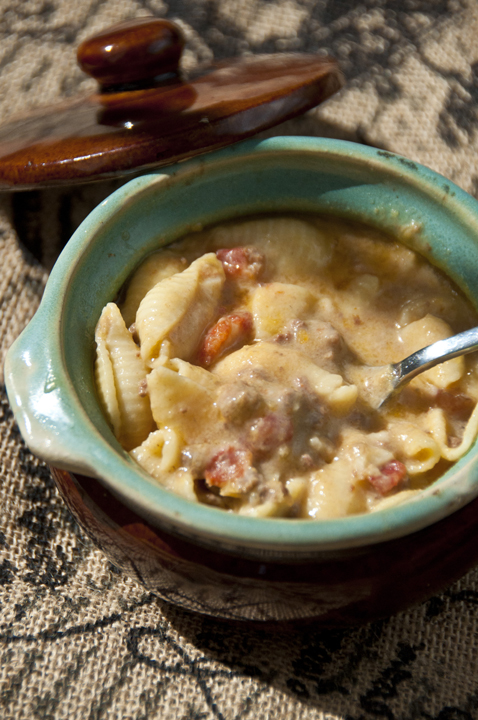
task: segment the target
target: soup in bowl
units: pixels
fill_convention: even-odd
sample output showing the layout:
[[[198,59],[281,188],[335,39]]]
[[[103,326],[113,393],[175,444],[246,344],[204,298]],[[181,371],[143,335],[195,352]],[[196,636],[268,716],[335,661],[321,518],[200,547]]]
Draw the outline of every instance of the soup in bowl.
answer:
[[[461,535],[471,532],[478,489],[477,451],[467,430],[477,399],[474,360],[460,360],[420,379],[382,414],[370,409],[361,393],[360,368],[401,359],[411,350],[476,323],[478,252],[478,206],[475,200],[432,171],[389,153],[344,142],[303,138],[276,138],[245,144],[133,180],[104,201],[78,229],[53,269],[39,312],[9,352],[6,369],[9,397],[24,437],[32,450],[53,466],[60,489],[82,525],[117,563],[129,569],[160,595],[193,609],[224,617],[266,619],[321,616],[325,621],[368,619],[394,611],[464,572],[475,560]],[[120,333],[145,369],[132,382],[134,399],[150,408],[140,420],[127,409],[125,424],[118,411],[118,376],[113,359],[120,356],[109,334],[120,315]],[[159,283],[137,282],[146,263],[157,268]],[[143,285],[136,308],[128,310],[134,284]],[[136,433],[133,438],[122,432],[122,422]],[[444,522],[448,551],[444,552]]]
[[[133,274],[118,302],[107,303],[97,324],[95,375],[100,401],[118,441],[160,484],[190,499],[249,517],[285,517],[320,520],[380,510],[410,499],[431,484],[470,449],[477,431],[478,367],[477,357],[458,357],[425,372],[396,397],[377,409],[373,401],[373,380],[384,363],[394,363],[424,346],[478,324],[472,305],[449,280],[414,251],[368,227],[315,216],[274,216],[234,221],[194,233],[168,247],[150,254]]]

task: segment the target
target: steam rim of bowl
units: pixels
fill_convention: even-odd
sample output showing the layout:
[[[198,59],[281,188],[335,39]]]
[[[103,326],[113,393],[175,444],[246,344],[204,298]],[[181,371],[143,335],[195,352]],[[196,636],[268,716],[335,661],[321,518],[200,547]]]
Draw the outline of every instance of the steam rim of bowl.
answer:
[[[339,140],[294,137],[250,141],[133,179],[102,202],[77,229],[55,265],[37,313],[6,355],[5,371],[8,396],[22,433],[32,451],[54,466],[96,477],[115,495],[141,515],[170,531],[209,546],[243,554],[259,552],[301,556],[306,554],[374,544],[407,535],[432,524],[465,505],[478,495],[478,452],[477,443],[438,480],[410,500],[381,511],[326,520],[316,520],[244,517],[186,499],[167,490],[138,466],[120,447],[103,417],[90,418],[92,408],[100,412],[90,376],[80,372],[72,379],[75,342],[85,343],[92,357],[93,331],[103,305],[115,295],[139,260],[155,247],[151,233],[139,242],[130,236],[135,227],[150,221],[143,213],[162,211],[164,245],[188,233],[196,221],[206,224],[260,212],[331,212],[391,231],[399,229],[399,238],[443,268],[477,306],[478,288],[473,291],[473,281],[478,275],[478,202],[447,179],[424,166],[388,152]],[[205,192],[227,174],[228,181],[220,187],[227,200],[215,199],[223,209],[200,207]],[[89,272],[95,272],[100,260],[106,265],[101,271],[100,300],[94,293],[77,290]],[[280,190],[285,181],[283,169],[293,173],[296,184],[304,175],[304,186],[290,188],[288,201]],[[252,199],[249,204],[236,194],[243,176],[253,186],[243,190]],[[461,237],[460,249],[454,251],[448,235],[451,228]],[[326,187],[309,188],[305,182],[327,177]],[[276,172],[275,180],[261,186],[265,179]],[[193,206],[183,207],[187,197]],[[178,220],[182,200],[183,216]],[[321,196],[311,201],[315,191]]]

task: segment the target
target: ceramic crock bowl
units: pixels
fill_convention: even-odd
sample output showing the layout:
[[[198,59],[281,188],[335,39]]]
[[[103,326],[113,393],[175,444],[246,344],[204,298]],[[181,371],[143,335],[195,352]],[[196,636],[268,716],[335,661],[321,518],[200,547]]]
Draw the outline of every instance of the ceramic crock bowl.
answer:
[[[223,618],[266,620],[313,618],[328,624],[366,621],[395,612],[457,578],[478,561],[478,447],[474,447],[435,484],[407,503],[377,513],[324,521],[246,518],[193,502],[169,493],[136,465],[117,443],[99,406],[93,378],[94,329],[103,306],[113,298],[143,256],[198,227],[246,215],[289,211],[333,214],[361,221],[396,235],[441,268],[478,304],[478,202],[448,181],[425,168],[391,153],[341,141],[305,138],[276,138],[264,141],[253,141],[131,180],[97,207],[77,230],[55,265],[38,313],[7,354],[6,373],[9,398],[22,433],[31,450],[52,465],[58,488],[81,525],[115,564],[129,572],[163,598],[188,608]]]

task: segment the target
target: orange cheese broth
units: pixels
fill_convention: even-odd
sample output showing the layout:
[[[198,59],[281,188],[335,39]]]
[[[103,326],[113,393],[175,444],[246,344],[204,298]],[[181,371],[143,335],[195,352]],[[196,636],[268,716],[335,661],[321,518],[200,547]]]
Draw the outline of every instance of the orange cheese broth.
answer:
[[[327,518],[372,511],[408,499],[439,477],[449,466],[450,448],[458,447],[478,399],[478,375],[475,357],[454,359],[421,375],[380,411],[370,408],[360,380],[362,368],[396,362],[423,346],[478,324],[476,312],[447,277],[410,249],[372,229],[328,218],[283,216],[237,221],[197,232],[147,258],[130,283],[120,308],[145,363],[145,379],[139,391],[152,408],[153,424],[141,443],[129,448],[133,457],[163,485],[190,498],[231,512],[262,517]],[[169,293],[173,315],[178,304],[173,297],[178,279],[194,262],[205,267],[205,287],[214,273],[223,275],[217,301],[201,316],[201,305],[207,302],[196,287],[181,291],[181,303],[188,292],[192,299],[183,314],[159,330],[160,341],[147,357],[148,332],[157,332],[157,308],[148,311],[153,286]],[[143,298],[138,312],[138,294]]]

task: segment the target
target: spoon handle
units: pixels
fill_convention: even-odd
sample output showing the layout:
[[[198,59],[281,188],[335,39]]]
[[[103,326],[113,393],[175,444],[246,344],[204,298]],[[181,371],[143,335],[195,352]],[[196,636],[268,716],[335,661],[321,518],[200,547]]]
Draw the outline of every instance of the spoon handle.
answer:
[[[412,354],[400,362],[392,365],[393,379],[393,388],[396,390],[419,374],[449,359],[478,350],[478,326],[446,339],[438,341]]]

